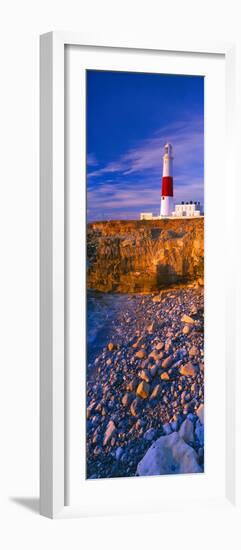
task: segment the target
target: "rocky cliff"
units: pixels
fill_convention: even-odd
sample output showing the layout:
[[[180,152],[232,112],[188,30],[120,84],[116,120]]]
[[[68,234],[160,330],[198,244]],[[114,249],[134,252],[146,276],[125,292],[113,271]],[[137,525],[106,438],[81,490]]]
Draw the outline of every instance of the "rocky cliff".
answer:
[[[121,221],[99,222],[88,224],[87,231],[87,259],[88,265],[87,282],[88,288],[94,289],[104,292],[152,292],[173,285],[183,284],[195,281],[203,282],[204,260],[204,218],[195,219],[169,219],[145,221]]]

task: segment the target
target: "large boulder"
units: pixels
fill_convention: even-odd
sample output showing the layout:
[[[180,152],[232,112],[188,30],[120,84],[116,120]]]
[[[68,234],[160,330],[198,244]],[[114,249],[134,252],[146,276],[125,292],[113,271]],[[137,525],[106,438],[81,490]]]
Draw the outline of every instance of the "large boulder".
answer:
[[[142,476],[175,474],[194,473],[200,473],[202,470],[198,463],[198,456],[194,449],[187,445],[177,432],[174,432],[169,435],[162,436],[153,443],[137,466],[137,475]]]
[[[184,421],[181,425],[180,429],[179,430],[179,434],[187,444],[195,442],[194,441],[194,431],[193,424],[191,420],[187,418]]]

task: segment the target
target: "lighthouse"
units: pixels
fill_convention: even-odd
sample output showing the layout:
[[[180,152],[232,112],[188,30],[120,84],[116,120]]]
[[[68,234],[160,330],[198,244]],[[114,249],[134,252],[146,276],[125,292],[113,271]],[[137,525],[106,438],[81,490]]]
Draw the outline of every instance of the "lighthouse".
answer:
[[[173,158],[172,145],[169,143],[167,143],[164,148],[163,165],[162,189],[161,196],[161,204],[160,213],[161,217],[166,216],[171,216],[173,209]]]

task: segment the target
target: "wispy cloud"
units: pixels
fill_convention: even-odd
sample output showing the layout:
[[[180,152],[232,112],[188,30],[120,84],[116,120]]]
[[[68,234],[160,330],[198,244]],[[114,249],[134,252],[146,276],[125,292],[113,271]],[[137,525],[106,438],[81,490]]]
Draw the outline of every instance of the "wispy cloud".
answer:
[[[133,147],[117,158],[112,160],[103,166],[89,163],[88,178],[88,204],[91,218],[96,220],[102,211],[102,217],[136,217],[141,210],[157,212],[159,207],[161,180],[163,145],[169,140],[173,145],[174,151],[174,167],[175,197],[176,201],[193,199],[203,201],[203,122],[201,118],[189,119],[187,119],[160,129],[147,139],[141,140]],[[95,165],[96,169],[92,170]]]
[[[203,147],[203,128],[201,119],[197,118],[196,119],[188,120],[171,125],[158,131],[150,138],[140,141],[135,148],[133,148],[126,152],[117,159],[108,163],[104,166],[96,170],[89,172],[88,177],[98,177],[106,174],[121,173],[124,175],[135,174],[139,174],[148,170],[160,172],[161,168],[161,164],[162,148],[167,141],[171,141],[174,147],[175,161],[175,165],[176,169],[187,166],[191,163],[199,160]]]
[[[93,220],[104,219],[129,219],[139,217],[140,211],[150,211],[157,215],[160,207],[160,179],[148,181],[142,180],[125,183],[117,182],[113,184],[104,184],[97,188],[91,188],[88,192],[89,218]],[[185,193],[183,186],[178,181],[175,188],[175,198],[176,202],[183,200],[187,201],[193,199],[202,201],[203,197],[203,183],[202,178],[198,178],[190,180],[188,186],[185,186]]]

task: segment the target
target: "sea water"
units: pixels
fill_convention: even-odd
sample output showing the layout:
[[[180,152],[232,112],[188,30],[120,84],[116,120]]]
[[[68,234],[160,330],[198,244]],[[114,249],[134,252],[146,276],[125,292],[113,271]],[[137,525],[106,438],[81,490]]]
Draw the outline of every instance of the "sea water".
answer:
[[[87,295],[87,349],[88,364],[93,362],[95,358],[107,344],[110,340],[112,333],[113,327],[116,327],[118,323],[118,319],[128,306],[129,299],[129,295],[125,294],[108,293],[104,293],[88,290]]]

